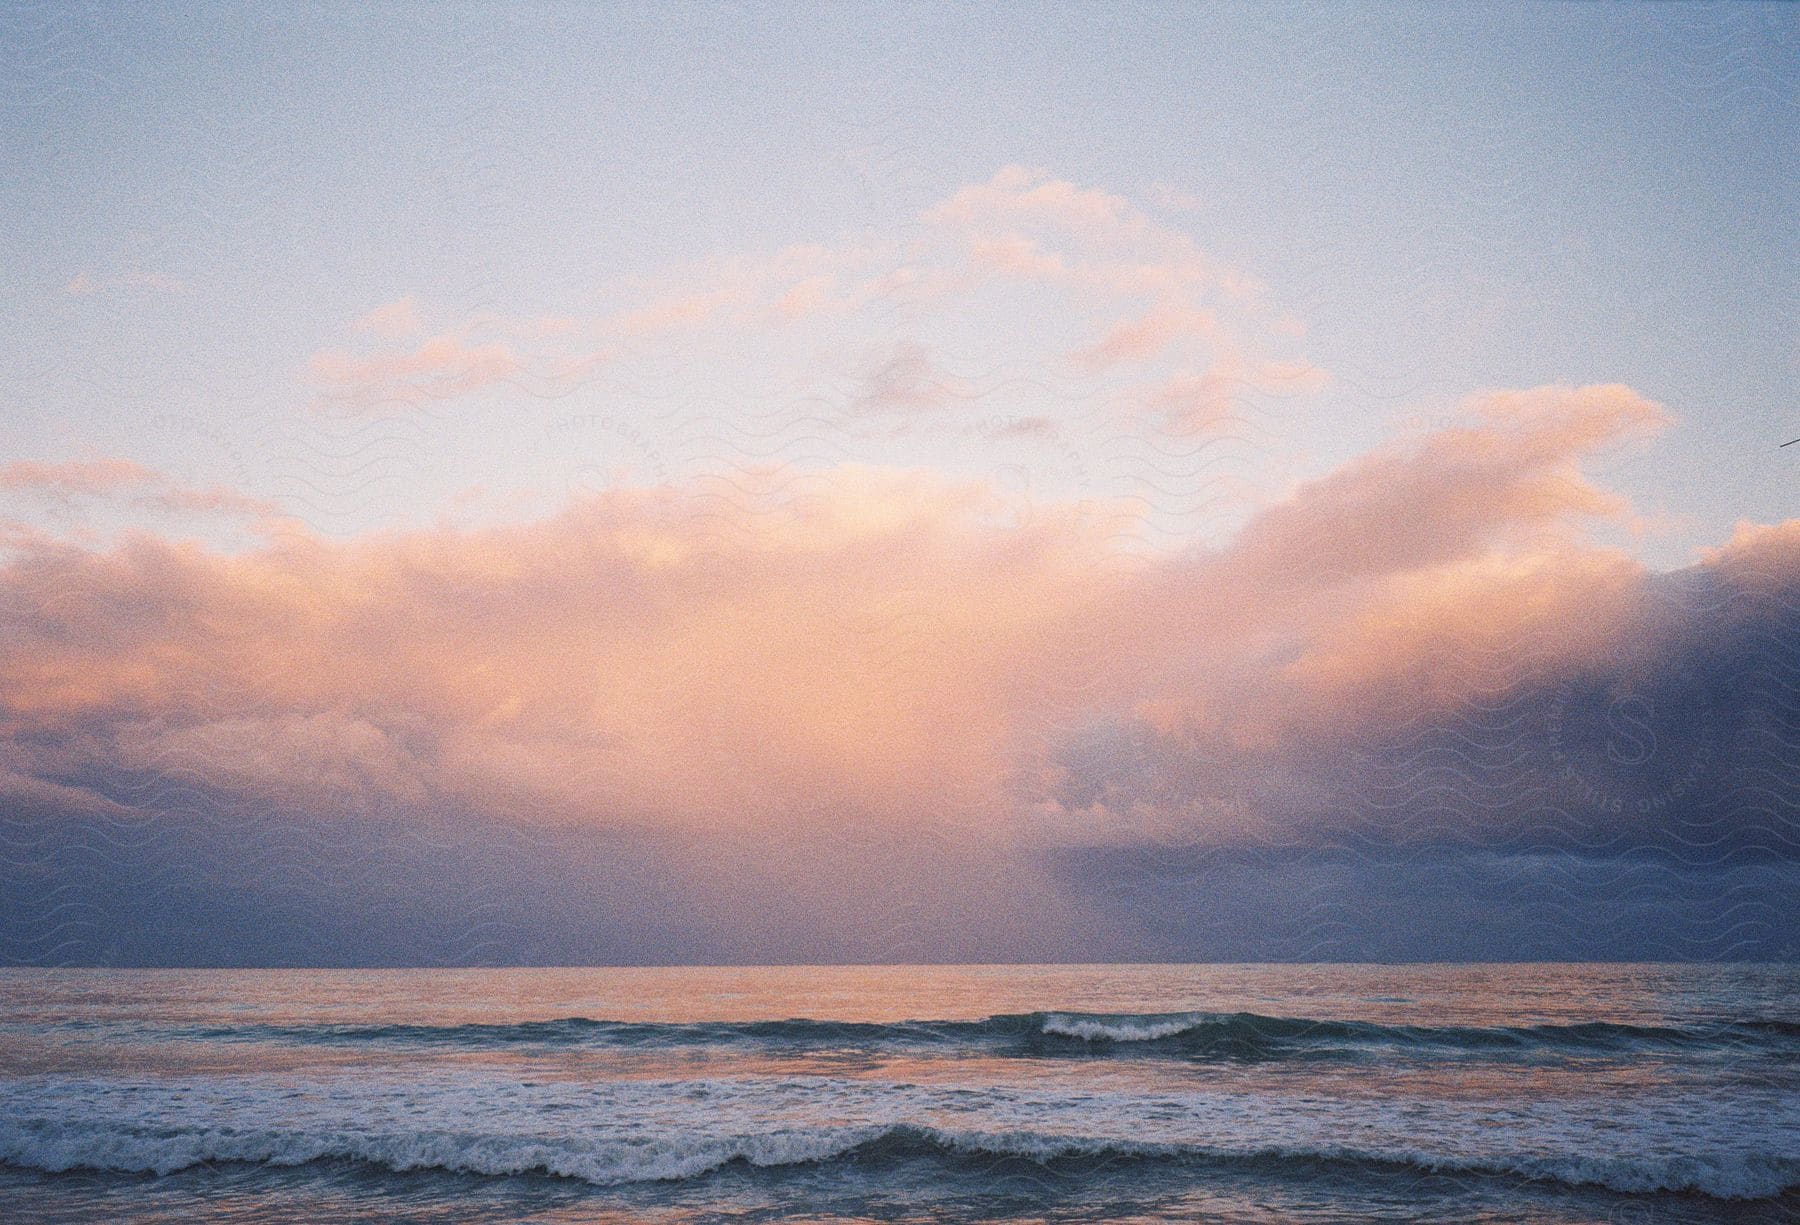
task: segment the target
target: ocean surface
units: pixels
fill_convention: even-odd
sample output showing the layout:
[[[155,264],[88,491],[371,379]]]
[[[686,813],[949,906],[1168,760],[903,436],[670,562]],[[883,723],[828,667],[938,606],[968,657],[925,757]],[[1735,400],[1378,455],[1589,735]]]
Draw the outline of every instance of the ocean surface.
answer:
[[[1018,1221],[1767,1222],[1800,1220],[1800,967],[1743,965],[1208,966],[219,971],[0,970],[0,1222],[505,1222]]]

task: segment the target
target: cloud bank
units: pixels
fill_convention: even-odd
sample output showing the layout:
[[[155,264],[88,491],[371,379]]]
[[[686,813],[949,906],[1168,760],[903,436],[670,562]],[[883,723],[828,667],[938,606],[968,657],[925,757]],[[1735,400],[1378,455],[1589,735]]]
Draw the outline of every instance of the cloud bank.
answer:
[[[1678,914],[1659,943],[1604,946],[1640,955],[1790,955],[1795,851],[1800,524],[1748,525],[1686,572],[1660,575],[1593,541],[1593,525],[1629,522],[1632,508],[1586,475],[1583,463],[1663,428],[1663,408],[1617,385],[1488,393],[1469,400],[1457,425],[1383,446],[1266,504],[1222,545],[1148,550],[1130,530],[1139,507],[1100,499],[1037,506],[1024,522],[992,484],[875,467],[755,471],[594,493],[530,523],[395,530],[335,541],[292,531],[242,552],[137,531],[104,546],[25,536],[0,571],[0,730],[7,960],[739,960],[1546,954],[1633,923],[1659,897]],[[1078,230],[1100,245],[1145,235],[1125,205],[1019,173],[953,198],[940,219],[976,231],[993,218]],[[98,464],[64,472],[12,466],[2,479],[68,489],[147,484],[135,467]],[[1498,916],[1490,939],[1433,944],[1415,931],[1477,896]],[[1108,353],[1203,333],[1138,321],[1097,342]],[[1014,246],[1009,257],[1032,275],[1075,275]]]

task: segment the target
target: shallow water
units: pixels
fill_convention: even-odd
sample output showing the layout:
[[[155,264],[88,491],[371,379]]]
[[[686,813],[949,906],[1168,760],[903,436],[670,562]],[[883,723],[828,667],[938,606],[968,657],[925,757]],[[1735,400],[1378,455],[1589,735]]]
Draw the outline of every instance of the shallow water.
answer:
[[[337,971],[0,970],[0,1219],[11,1221],[1189,1221],[1778,1221],[1800,1217],[1800,968],[1788,966],[1173,966]]]

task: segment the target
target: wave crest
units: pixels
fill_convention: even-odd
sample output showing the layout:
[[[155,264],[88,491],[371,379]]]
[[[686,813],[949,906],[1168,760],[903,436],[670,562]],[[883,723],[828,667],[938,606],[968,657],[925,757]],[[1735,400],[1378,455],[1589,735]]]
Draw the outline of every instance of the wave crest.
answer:
[[[909,1123],[791,1129],[740,1136],[599,1143],[450,1131],[399,1133],[312,1133],[214,1128],[184,1130],[38,1121],[0,1129],[0,1163],[53,1174],[78,1169],[165,1176],[207,1162],[286,1167],[347,1160],[398,1172],[429,1170],[491,1177],[551,1175],[603,1186],[689,1180],[735,1165],[756,1169],[812,1164],[906,1160],[1018,1161],[1074,1175],[1101,1163],[1152,1163],[1173,1168],[1220,1168],[1284,1175],[1304,1167],[1512,1178],[1629,1193],[1686,1192],[1721,1199],[1766,1199],[1800,1190],[1800,1159],[1775,1155],[1598,1157],[1531,1155],[1479,1157],[1329,1146],[1233,1149],[1022,1131],[960,1131]]]
[[[203,1040],[296,1042],[305,1044],[488,1047],[519,1045],[576,1045],[648,1050],[713,1046],[756,1046],[797,1052],[850,1048],[874,1051],[965,1046],[993,1054],[1041,1057],[1124,1055],[1202,1059],[1354,1058],[1396,1050],[1417,1057],[1474,1053],[1525,1056],[1571,1052],[1626,1055],[1657,1050],[1788,1050],[1800,1042],[1800,1024],[1782,1020],[1748,1020],[1703,1027],[1647,1026],[1604,1021],[1487,1027],[1395,1025],[1375,1022],[1233,1013],[1102,1014],[1058,1011],[999,1015],[976,1021],[845,1022],[803,1019],[675,1024],[610,1021],[576,1017],[539,1021],[442,1025],[406,1024],[218,1027],[181,1031],[176,1036]]]

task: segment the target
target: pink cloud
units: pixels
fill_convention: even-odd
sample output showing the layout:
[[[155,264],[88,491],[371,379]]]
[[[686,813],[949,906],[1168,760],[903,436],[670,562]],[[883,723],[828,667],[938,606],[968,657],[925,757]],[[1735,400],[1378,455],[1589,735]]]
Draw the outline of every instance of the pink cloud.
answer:
[[[1222,420],[1241,392],[1267,392],[1288,396],[1316,393],[1325,383],[1325,372],[1288,350],[1299,329],[1264,305],[1267,291],[1256,279],[1210,261],[1190,236],[1148,215],[1124,198],[1013,165],[986,182],[965,187],[923,214],[923,221],[950,233],[961,244],[973,276],[955,288],[970,293],[996,277],[1056,287],[1073,306],[1104,310],[1114,318],[1096,338],[1061,355],[1087,374],[1102,374],[1119,366],[1166,363],[1163,389],[1131,400],[1168,426],[1187,433]]]
[[[1193,292],[1219,282],[1222,272],[1212,266],[1190,236],[1149,217],[1123,197],[1015,166],[1004,168],[989,182],[967,186],[924,213],[922,221],[966,237],[972,262],[1021,276],[1060,281],[1115,297],[1152,293]]]
[[[734,288],[726,287],[669,296],[638,307],[619,312],[602,322],[602,328],[634,339],[659,335],[674,330],[695,328],[707,323],[725,308],[744,299],[742,293]]]
[[[971,245],[971,259],[975,264],[1012,276],[1028,279],[1059,280],[1069,275],[1069,266],[1061,255],[1046,250],[1035,240],[1019,234],[1008,234],[997,237],[979,239]]]
[[[275,503],[228,488],[219,486],[199,488],[174,486],[153,495],[157,504],[174,511],[246,516],[259,518],[280,515],[280,509]]]
[[[1152,218],[1121,196],[1014,166],[962,188],[923,213],[915,232],[704,260],[645,282],[610,287],[619,307],[605,314],[520,320],[483,315],[434,337],[369,353],[345,346],[317,353],[311,367],[333,402],[363,409],[377,404],[419,406],[510,382],[533,394],[562,394],[599,365],[622,366],[671,345],[701,345],[786,331],[830,348],[857,343],[845,335],[905,311],[927,331],[975,309],[1017,310],[1017,302],[992,300],[1023,286],[1052,287],[1059,302],[1040,296],[1032,307],[1050,309],[1054,342],[1014,359],[1026,379],[1059,380],[1067,352],[1053,312],[1115,315],[1110,329],[1073,355],[1093,373],[1124,364],[1166,360],[1185,366],[1170,376],[1256,379],[1243,371],[1309,366],[1295,358],[1264,358],[1262,341],[1278,334],[1260,315],[1259,295],[1248,278],[1211,264],[1188,235]],[[410,339],[419,333],[417,302],[410,296],[377,308],[357,321],[355,330],[391,341]]]
[[[923,215],[926,223],[973,228],[996,224],[1007,225],[1030,224],[1046,225],[1092,242],[1108,243],[1141,237],[1151,224],[1124,198],[1105,191],[1083,188],[1069,181],[1050,178],[1043,172],[1012,164],[1001,169],[989,182],[965,186]]]
[[[457,336],[447,334],[429,338],[413,349],[396,353],[382,353],[360,358],[339,350],[317,353],[311,362],[314,375],[337,395],[362,404],[392,401],[411,405],[467,394],[514,377],[524,369],[521,360],[509,346],[498,343],[472,344]]]
[[[0,489],[12,491],[30,491],[37,490],[71,494],[98,495],[113,493],[123,489],[159,484],[165,479],[158,473],[134,461],[109,458],[58,462],[16,461],[0,468]]]
[[[1127,504],[1043,505],[1021,526],[1001,490],[914,473],[845,467],[810,474],[770,471],[592,496],[545,520],[478,529],[430,528],[335,542],[296,534],[239,554],[139,535],[106,549],[30,540],[0,572],[0,729],[40,745],[33,776],[65,779],[111,765],[174,769],[222,790],[328,809],[443,805],[558,820],[653,826],[784,827],[852,810],[868,820],[961,821],[995,835],[1043,815],[1031,797],[1059,740],[1100,717],[1152,719],[1156,727],[1259,752],[1353,723],[1375,697],[1384,711],[1423,710],[1468,690],[1426,665],[1446,643],[1502,642],[1529,629],[1574,661],[1613,646],[1606,609],[1622,607],[1642,571],[1580,540],[1578,521],[1622,506],[1582,477],[1581,460],[1664,421],[1663,410],[1624,387],[1593,387],[1490,395],[1465,407],[1472,424],[1393,444],[1297,488],[1221,548],[1155,554],[1119,549]],[[1791,526],[1745,530],[1730,557],[1791,566],[1798,538]],[[1154,818],[1187,829],[1200,818],[1177,807]]]
[[[178,512],[268,517],[279,513],[273,504],[224,487],[197,488],[182,484],[168,475],[131,460],[114,458],[54,462],[18,461],[0,467],[0,492],[105,499],[128,498],[133,504]]]
[[[1070,357],[1080,364],[1098,370],[1122,363],[1147,361],[1162,356],[1173,344],[1183,340],[1217,341],[1221,332],[1216,312],[1177,302],[1161,302],[1136,317],[1119,320],[1097,341],[1074,352]]]
[[[409,295],[395,301],[376,307],[355,321],[353,328],[358,331],[388,338],[401,338],[415,335],[423,330],[418,317],[416,296]]]

